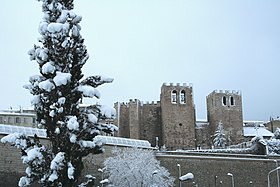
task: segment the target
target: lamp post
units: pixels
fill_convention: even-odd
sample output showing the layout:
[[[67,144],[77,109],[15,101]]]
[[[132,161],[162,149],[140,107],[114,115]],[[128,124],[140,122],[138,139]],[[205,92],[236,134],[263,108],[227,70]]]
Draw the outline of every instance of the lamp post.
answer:
[[[215,187],[217,186],[217,176],[214,177],[215,183]]]
[[[103,187],[104,185],[102,184],[108,182],[106,180],[104,183],[104,177],[104,172],[106,168],[105,167],[101,169],[101,168],[98,169],[99,173],[100,171],[102,175],[102,180],[100,181],[103,181],[101,184],[103,185],[101,186]]]
[[[232,173],[227,173],[227,175],[231,177],[232,187],[234,187],[234,178]]]
[[[158,141],[159,143],[159,138],[157,137],[155,138],[156,142],[156,149],[159,149],[159,146]]]
[[[179,183],[179,187],[181,187],[181,179],[180,181],[181,173],[181,168],[180,164],[177,164],[178,170],[178,175]]]
[[[154,170],[152,174],[152,183],[154,183],[154,175],[158,174],[159,171],[158,170]]]
[[[194,178],[194,175],[192,173],[188,173],[182,176],[180,176],[179,180],[181,181],[185,181],[190,180]]]
[[[268,187],[270,187],[270,175],[271,173],[280,169],[280,167],[278,167],[268,172],[267,178],[268,182]]]
[[[277,187],[279,187],[279,172],[280,171],[276,170],[277,174]],[[276,169],[278,166],[278,162],[279,161],[275,160],[274,161],[276,165]]]

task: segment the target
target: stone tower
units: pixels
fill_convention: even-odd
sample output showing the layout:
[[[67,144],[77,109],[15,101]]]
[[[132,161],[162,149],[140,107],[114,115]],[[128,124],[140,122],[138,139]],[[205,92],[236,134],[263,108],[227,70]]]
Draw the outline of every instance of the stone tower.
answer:
[[[236,91],[224,91],[214,91],[208,95],[206,99],[207,101],[207,116],[210,127],[210,132],[212,136],[213,136],[219,122],[223,123],[224,132],[226,136],[227,140],[227,145],[237,144],[242,142],[243,138],[243,124],[242,101],[242,97],[240,92]]]
[[[178,84],[172,84],[168,85],[164,83],[161,88],[160,102],[161,106],[162,122],[162,140],[164,145],[170,150],[174,149],[193,148],[195,147],[195,109],[193,101],[193,94],[192,85],[188,86],[185,84],[182,85]]]

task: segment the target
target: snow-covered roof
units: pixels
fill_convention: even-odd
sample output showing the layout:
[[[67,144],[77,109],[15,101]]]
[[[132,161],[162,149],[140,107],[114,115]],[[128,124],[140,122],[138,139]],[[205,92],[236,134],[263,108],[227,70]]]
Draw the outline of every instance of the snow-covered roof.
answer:
[[[140,140],[136,139],[124,138],[108,136],[103,136],[99,135],[94,138],[96,140],[101,140],[104,144],[111,145],[116,145],[132,147],[138,147],[147,148],[151,148],[151,144],[146,140]]]
[[[252,127],[243,127],[244,136],[246,137],[247,136],[251,137],[258,136],[268,137],[272,137],[274,134],[265,128],[263,127],[256,127],[258,128]]]
[[[41,129],[29,127],[18,126],[12,125],[8,125],[0,124],[0,134],[5,134],[5,135],[13,133],[22,133],[28,136],[34,136],[35,134],[39,137],[46,138],[46,131],[45,129]]]

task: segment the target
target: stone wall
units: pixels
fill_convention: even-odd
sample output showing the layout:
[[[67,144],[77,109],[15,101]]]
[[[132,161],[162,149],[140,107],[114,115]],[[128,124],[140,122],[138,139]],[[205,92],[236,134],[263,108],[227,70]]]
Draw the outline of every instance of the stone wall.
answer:
[[[235,91],[229,92],[231,91],[214,91],[207,96],[207,118],[211,128],[211,135],[213,135],[216,130],[218,123],[221,122],[224,128],[224,132],[228,140],[227,144],[229,145],[241,143],[243,140],[243,121],[242,102],[242,98],[240,93]]]
[[[233,174],[235,186],[240,187],[262,187],[267,186],[267,176],[268,172],[276,167],[275,159],[279,157],[253,156],[244,155],[222,154],[197,154],[193,153],[185,154],[187,153],[181,154],[177,152],[172,154],[158,153],[156,157],[160,161],[161,165],[167,168],[171,174],[171,175],[176,177],[176,182],[175,186],[179,186],[178,175],[179,170],[177,164],[180,164],[181,170],[181,176],[190,172],[194,174],[194,180],[192,181],[182,182],[182,187],[195,186],[193,183],[194,182],[200,187],[227,187],[231,186],[231,177],[226,174],[229,173]],[[277,186],[276,171],[270,175],[271,186]]]
[[[168,150],[194,148],[195,146],[195,110],[193,100],[193,96],[192,87],[185,84],[182,85],[178,84],[163,84],[161,88],[161,92],[160,99],[162,115],[162,122],[163,142],[166,146]],[[183,93],[184,100],[182,103],[182,94]]]
[[[267,186],[267,176],[268,172],[276,167],[275,159],[280,161],[279,157],[275,157],[246,155],[198,153],[168,152],[156,152],[156,157],[165,168],[170,172],[172,176],[176,178],[176,182],[175,186],[178,186],[178,168],[177,164],[180,164],[181,168],[181,174],[183,175],[189,172],[193,173],[195,177],[194,181],[184,182],[182,183],[182,187],[193,186],[192,182],[194,182],[200,187],[215,187],[215,180],[216,182],[216,187],[225,186],[231,186],[231,179],[226,173],[233,173],[236,186],[241,187],[250,187],[248,186],[260,187]],[[25,168],[20,158],[20,150],[9,145],[0,143],[0,186],[6,187],[12,187],[17,186],[19,178],[24,174]],[[104,160],[112,155],[111,152],[114,146],[104,146],[105,150],[105,154],[94,155],[90,155],[84,159],[84,174],[88,174],[95,175],[97,185],[101,179],[102,181],[102,173],[97,171],[100,168],[104,168],[103,164]],[[271,186],[277,186],[276,179],[276,172],[270,174]],[[44,144],[49,143],[44,139],[43,139]],[[32,186],[40,186],[36,184]],[[222,186],[220,183],[222,180]]]
[[[151,144],[151,145],[155,147],[156,145],[156,137],[160,138],[159,139],[159,146],[163,145],[162,144],[162,128],[161,115],[161,111],[160,104],[158,103],[152,103],[148,104],[143,104],[143,106],[141,108],[141,115],[140,122],[141,120],[140,133],[140,139],[144,140],[148,140]]]

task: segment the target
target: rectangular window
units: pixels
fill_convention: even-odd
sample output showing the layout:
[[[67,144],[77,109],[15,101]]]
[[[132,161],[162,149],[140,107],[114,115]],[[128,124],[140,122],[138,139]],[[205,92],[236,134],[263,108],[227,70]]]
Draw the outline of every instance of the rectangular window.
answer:
[[[15,123],[21,123],[21,118],[20,117],[16,117],[15,119]]]

